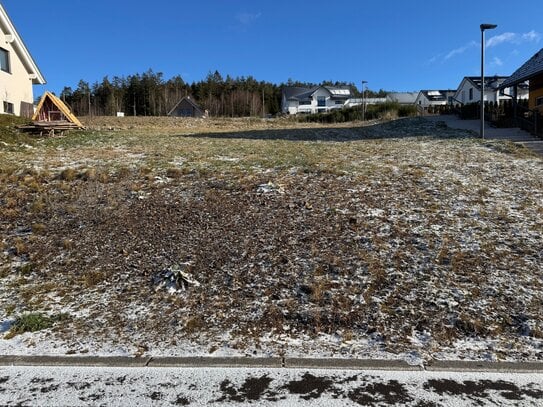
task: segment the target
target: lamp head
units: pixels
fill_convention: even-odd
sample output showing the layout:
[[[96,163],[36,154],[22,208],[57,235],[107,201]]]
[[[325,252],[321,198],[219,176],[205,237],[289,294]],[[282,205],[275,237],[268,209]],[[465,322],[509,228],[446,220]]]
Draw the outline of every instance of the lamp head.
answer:
[[[495,24],[481,24],[480,27],[481,31],[493,29],[494,29],[498,26]]]

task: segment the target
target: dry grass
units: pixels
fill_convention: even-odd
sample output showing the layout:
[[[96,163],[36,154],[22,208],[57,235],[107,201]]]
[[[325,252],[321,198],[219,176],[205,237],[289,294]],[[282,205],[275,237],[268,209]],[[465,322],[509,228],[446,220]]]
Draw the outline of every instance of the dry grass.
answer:
[[[142,354],[141,342],[151,350],[175,351],[201,343],[205,350],[233,347],[242,353],[252,346],[282,354],[289,351],[303,353],[312,346],[305,339],[312,336],[315,349],[338,353],[337,337],[348,353],[361,355],[373,346],[388,352],[457,352],[459,340],[488,340],[495,350],[463,351],[465,357],[481,357],[496,350],[512,358],[539,358],[543,323],[539,312],[542,299],[543,172],[541,161],[525,150],[478,142],[460,133],[418,120],[399,121],[372,127],[301,127],[296,123],[255,121],[167,122],[153,121],[142,127],[140,118],[123,128],[121,118],[108,124],[95,123],[93,131],[34,141],[34,147],[2,150],[1,192],[3,246],[0,297],[0,316],[28,311],[66,311],[79,315],[54,329],[56,341],[64,344],[89,338],[99,346],[112,341]],[[187,275],[199,283],[172,294],[153,285],[153,276],[176,264],[186,264]],[[428,342],[421,345],[416,338],[428,335]]]

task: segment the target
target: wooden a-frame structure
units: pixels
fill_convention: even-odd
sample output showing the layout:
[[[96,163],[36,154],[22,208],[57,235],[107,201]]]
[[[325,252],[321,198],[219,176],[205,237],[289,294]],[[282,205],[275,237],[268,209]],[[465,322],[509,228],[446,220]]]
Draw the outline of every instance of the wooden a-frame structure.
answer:
[[[83,128],[82,124],[61,99],[58,98],[53,94],[49,92],[45,92],[40,101],[32,118],[34,122],[42,123],[44,122],[54,124],[71,123],[72,127]]]

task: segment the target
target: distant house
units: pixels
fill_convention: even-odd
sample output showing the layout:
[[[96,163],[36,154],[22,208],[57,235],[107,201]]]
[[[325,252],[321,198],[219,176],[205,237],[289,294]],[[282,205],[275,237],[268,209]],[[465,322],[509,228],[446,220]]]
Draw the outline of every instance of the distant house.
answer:
[[[454,102],[464,104],[477,103],[480,101],[481,83],[481,78],[474,76],[468,76],[463,78],[454,96]],[[509,87],[503,87],[502,84],[506,81],[507,77],[503,76],[492,76],[490,77],[485,77],[485,82],[484,101],[493,102],[500,102],[508,100],[511,100],[513,90]],[[518,87],[517,98],[520,99],[528,99],[528,89],[527,84],[523,84]]]
[[[46,83],[44,78],[1,3],[0,6],[0,113],[29,117],[34,114],[33,103],[34,99],[32,86]]]
[[[201,109],[195,101],[189,96],[185,96],[172,108],[168,114],[168,116],[181,117],[207,117],[207,112]]]
[[[388,93],[386,97],[388,102],[396,102],[400,104],[401,105],[414,105],[418,95],[418,92],[391,92],[393,93]]]
[[[501,84],[500,89],[512,89],[512,93],[514,94],[524,87],[527,80],[529,82],[528,91],[529,108],[533,110],[537,109],[543,114],[543,49],[541,49]]]
[[[346,106],[346,107],[350,107],[359,106],[363,104],[368,105],[375,105],[384,103],[388,102],[386,97],[380,98],[372,98],[366,97],[364,98],[352,98],[347,101]]]
[[[416,99],[415,104],[420,107],[423,111],[427,111],[430,107],[439,106],[452,105],[454,99],[455,90],[421,90],[418,94]]]
[[[290,87],[284,87],[282,90],[282,112],[287,114],[310,113],[315,113],[328,112],[335,109],[340,109],[346,107],[351,96],[351,89],[347,87],[321,86],[317,86],[312,88]]]

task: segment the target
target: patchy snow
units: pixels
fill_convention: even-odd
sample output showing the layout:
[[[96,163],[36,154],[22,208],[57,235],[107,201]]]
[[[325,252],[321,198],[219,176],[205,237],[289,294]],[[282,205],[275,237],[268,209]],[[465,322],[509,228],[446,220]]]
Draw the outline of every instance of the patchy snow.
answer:
[[[433,359],[543,360],[543,322],[540,311],[543,298],[543,161],[507,144],[483,143],[446,130],[443,137],[432,137],[439,130],[414,120],[415,129],[405,137],[396,137],[404,124],[395,123],[374,129],[305,129],[283,131],[267,141],[265,132],[223,139],[113,135],[91,135],[79,143],[76,138],[37,143],[35,150],[1,152],[7,169],[0,171],[2,194],[0,270],[0,325],[5,332],[17,317],[28,312],[70,316],[48,330],[0,339],[0,354],[257,355],[403,359],[417,365]],[[198,282],[172,294],[155,288],[153,276],[191,258],[190,279]],[[89,166],[99,166],[108,177],[84,178]],[[57,171],[71,167],[75,172],[73,179],[62,179]],[[187,170],[171,173],[172,177],[164,176],[173,164]],[[128,168],[121,177],[117,168]]]
[[[424,405],[454,406],[463,405],[537,406],[543,396],[543,374],[526,374],[430,372],[365,371],[281,369],[217,368],[143,368],[39,367],[0,367],[0,405],[76,405],[85,404],[114,406],[135,405],[228,405],[253,404],[264,406],[302,406],[403,405],[407,406]]]

